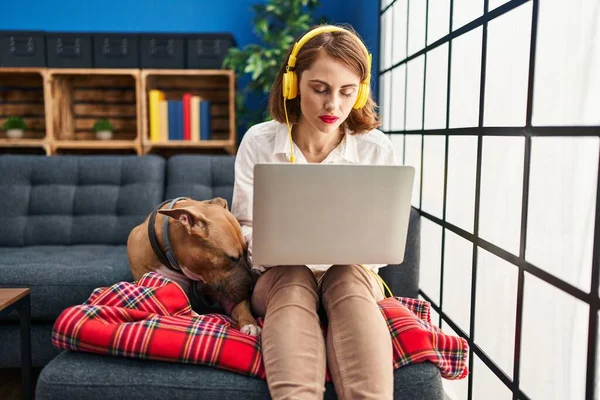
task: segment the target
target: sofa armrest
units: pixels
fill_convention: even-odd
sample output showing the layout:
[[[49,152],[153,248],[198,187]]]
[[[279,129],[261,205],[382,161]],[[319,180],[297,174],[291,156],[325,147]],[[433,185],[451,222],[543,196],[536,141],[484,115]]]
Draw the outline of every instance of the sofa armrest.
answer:
[[[414,298],[418,297],[419,281],[420,251],[420,216],[417,210],[411,207],[407,240],[404,260],[402,264],[396,265],[389,265],[380,269],[379,274],[389,286],[395,296],[410,297]]]

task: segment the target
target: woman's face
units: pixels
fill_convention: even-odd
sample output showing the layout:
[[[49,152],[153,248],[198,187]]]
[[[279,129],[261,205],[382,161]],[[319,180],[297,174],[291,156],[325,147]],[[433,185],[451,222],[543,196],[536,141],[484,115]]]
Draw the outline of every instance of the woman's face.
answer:
[[[300,124],[308,123],[317,131],[324,133],[338,132],[340,126],[346,119],[351,112],[356,99],[360,82],[360,76],[346,65],[340,61],[325,54],[321,54],[313,63],[311,67],[303,72],[300,78],[299,89],[301,112]]]

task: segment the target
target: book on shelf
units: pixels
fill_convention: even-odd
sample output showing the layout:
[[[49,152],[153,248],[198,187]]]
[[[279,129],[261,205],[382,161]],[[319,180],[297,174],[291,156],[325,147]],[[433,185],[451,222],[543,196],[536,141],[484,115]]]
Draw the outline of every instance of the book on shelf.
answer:
[[[183,107],[182,100],[168,100],[168,118],[169,122],[168,129],[168,140],[183,140]]]
[[[164,100],[165,96],[164,92],[154,89],[149,91],[149,125],[150,141],[160,141],[160,115],[159,106],[160,102]]]
[[[183,140],[191,140],[190,129],[190,125],[191,121],[190,119],[191,103],[192,93],[184,93],[182,97],[183,113]]]
[[[169,124],[169,120],[168,103],[166,100],[162,100],[159,104],[159,126],[160,124],[159,141],[164,142],[168,140]]]
[[[200,141],[200,106],[201,96],[192,96],[190,105],[191,111],[191,141]]]
[[[202,99],[200,102],[200,140],[210,140],[212,135],[211,134],[211,120],[212,122],[211,113],[211,109],[212,105],[211,101]]]

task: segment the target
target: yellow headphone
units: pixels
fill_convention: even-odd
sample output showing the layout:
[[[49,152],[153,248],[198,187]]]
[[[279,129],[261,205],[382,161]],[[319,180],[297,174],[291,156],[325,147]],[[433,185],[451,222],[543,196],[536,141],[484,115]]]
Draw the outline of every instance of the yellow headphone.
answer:
[[[355,35],[346,29],[340,27],[329,25],[325,25],[314,29],[305,34],[299,41],[295,43],[287,63],[286,71],[283,75],[282,89],[284,100],[284,108],[290,143],[291,151],[290,160],[293,164],[295,160],[290,124],[287,113],[286,101],[293,99],[297,96],[298,88],[298,80],[297,75],[294,69],[296,62],[296,58],[303,45],[311,39],[323,33],[330,32],[346,32],[356,39],[357,43],[363,48],[368,59],[366,79],[360,83],[356,100],[353,109],[359,109],[365,106],[368,100],[370,91],[371,68],[372,56],[368,51],[363,42]]]

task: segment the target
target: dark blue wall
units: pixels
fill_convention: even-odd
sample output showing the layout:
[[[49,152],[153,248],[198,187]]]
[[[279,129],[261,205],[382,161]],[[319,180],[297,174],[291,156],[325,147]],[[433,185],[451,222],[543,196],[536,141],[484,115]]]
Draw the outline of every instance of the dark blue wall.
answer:
[[[240,47],[258,40],[251,28],[253,15],[251,5],[265,2],[265,0],[117,0],[64,0],[60,1],[34,0],[23,2],[16,0],[0,0],[2,17],[0,21],[0,29],[63,31],[110,31],[133,32],[231,32]],[[379,14],[377,0],[356,0],[349,6],[350,2],[338,0],[321,0],[321,8],[316,14],[325,16],[333,23],[349,23],[357,30],[373,54],[373,93],[377,95],[378,35]]]

